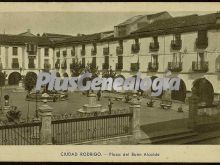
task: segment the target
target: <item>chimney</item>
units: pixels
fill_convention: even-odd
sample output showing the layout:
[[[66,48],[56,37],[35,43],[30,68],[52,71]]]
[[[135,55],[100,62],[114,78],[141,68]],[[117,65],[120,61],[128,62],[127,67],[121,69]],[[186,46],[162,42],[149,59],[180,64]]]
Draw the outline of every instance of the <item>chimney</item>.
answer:
[[[27,32],[30,33],[31,33],[31,29],[27,29]]]

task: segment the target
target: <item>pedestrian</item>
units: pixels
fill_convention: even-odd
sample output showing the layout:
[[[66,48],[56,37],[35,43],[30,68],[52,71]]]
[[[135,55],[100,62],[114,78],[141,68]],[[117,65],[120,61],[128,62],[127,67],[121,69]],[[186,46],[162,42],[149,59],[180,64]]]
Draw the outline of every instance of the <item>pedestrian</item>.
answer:
[[[98,101],[100,101],[101,95],[101,91],[100,89],[97,93]]]
[[[113,103],[109,97],[109,101],[108,99],[109,103],[108,101],[109,114],[111,114],[112,109],[112,105]]]

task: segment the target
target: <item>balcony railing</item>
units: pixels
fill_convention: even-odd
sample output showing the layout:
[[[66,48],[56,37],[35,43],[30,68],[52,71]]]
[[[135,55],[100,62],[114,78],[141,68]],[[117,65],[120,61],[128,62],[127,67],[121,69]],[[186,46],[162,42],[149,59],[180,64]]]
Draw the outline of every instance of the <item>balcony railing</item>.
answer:
[[[139,63],[131,63],[130,68],[131,71],[133,72],[137,72],[139,69]]]
[[[182,71],[182,62],[168,62],[168,68],[169,70],[174,72],[178,72]]]
[[[151,42],[149,48],[150,51],[154,52],[159,50],[159,42]]]
[[[156,72],[157,71],[159,67],[157,66],[159,66],[158,63],[154,63],[150,62],[148,64],[148,70],[151,72]]]
[[[103,54],[105,55],[109,55],[109,47],[105,47],[104,49],[103,47]]]
[[[97,53],[97,49],[93,48],[91,50],[91,55],[96,55]]]
[[[123,68],[123,63],[116,63],[116,70],[122,70]]]
[[[102,65],[102,69],[105,70],[105,69],[109,69],[109,64],[105,63]]]
[[[35,69],[35,64],[29,63],[28,66],[29,69]]]
[[[208,46],[208,37],[203,37],[205,38],[197,38],[196,41],[196,48],[199,49],[206,49]]]
[[[192,70],[196,72],[207,72],[208,70],[208,62],[207,61],[201,62],[197,61],[193,61],[192,64]]]
[[[12,63],[12,68],[15,69],[19,69],[19,63]]]
[[[131,52],[134,53],[138,53],[140,49],[140,44],[132,44],[131,48]]]
[[[123,47],[119,46],[116,48],[116,54],[118,55],[122,55],[123,53]]]
[[[60,63],[55,63],[55,69],[60,69]]]
[[[172,40],[171,43],[171,49],[174,50],[180,50],[182,47],[182,40]]]
[[[81,49],[81,56],[85,56],[86,52],[85,49]]]

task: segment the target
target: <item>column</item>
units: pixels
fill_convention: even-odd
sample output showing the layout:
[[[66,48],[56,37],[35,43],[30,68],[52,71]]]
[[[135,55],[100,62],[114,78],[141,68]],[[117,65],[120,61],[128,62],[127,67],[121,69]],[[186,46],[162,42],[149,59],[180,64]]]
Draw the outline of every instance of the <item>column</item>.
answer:
[[[5,49],[5,67],[7,70],[8,66],[8,48],[10,47],[6,46]]]
[[[41,69],[41,48],[38,48],[38,64],[37,68]]]
[[[140,121],[140,111],[141,105],[140,107],[140,102],[141,101],[137,100],[137,98],[134,98],[132,101],[132,102],[129,108],[131,108],[129,109],[133,112],[132,125],[132,133],[135,141],[136,140],[138,141],[140,139],[141,139]]]
[[[25,60],[26,62],[25,55],[25,47],[22,47],[22,68],[25,69]]]
[[[189,114],[188,123],[188,127],[192,129],[195,129],[196,125],[196,119],[198,111],[198,104],[199,100],[198,95],[197,97],[192,89],[192,95],[193,96],[189,97]]]
[[[41,144],[46,145],[52,144],[52,124],[51,126],[52,110],[54,108],[52,108],[44,102],[45,103],[41,106],[40,106],[38,110],[40,118],[42,123],[40,131],[40,140]]]

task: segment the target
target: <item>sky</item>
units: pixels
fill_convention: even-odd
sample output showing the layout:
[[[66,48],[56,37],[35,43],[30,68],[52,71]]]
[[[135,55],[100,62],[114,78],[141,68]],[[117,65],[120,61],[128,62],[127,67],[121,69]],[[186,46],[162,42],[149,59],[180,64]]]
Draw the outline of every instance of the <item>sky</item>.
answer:
[[[149,14],[153,14],[153,12],[95,12],[97,13],[91,12],[33,12],[0,12],[0,33],[13,34],[18,34],[27,31],[29,28],[33,34],[53,33],[75,35],[79,33],[84,34],[90,34],[98,32],[102,32],[112,30],[114,29],[114,26],[126,20],[133,16],[138,15]],[[181,16],[195,14],[201,15],[210,13],[214,12],[197,12],[194,11],[190,12],[169,12],[173,17],[177,16]]]

